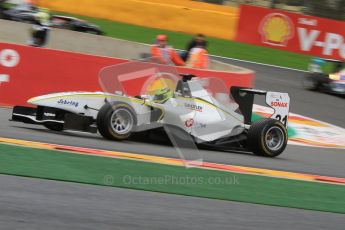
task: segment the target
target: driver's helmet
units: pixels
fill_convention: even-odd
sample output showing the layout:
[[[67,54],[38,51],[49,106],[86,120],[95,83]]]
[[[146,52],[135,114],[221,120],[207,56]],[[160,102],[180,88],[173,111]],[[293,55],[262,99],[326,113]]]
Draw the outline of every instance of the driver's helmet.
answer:
[[[171,89],[167,88],[163,88],[163,89],[156,90],[153,97],[153,102],[158,103],[163,103],[167,101],[169,99],[173,97],[173,91]]]
[[[34,15],[34,16],[36,20],[37,21],[42,25],[47,26],[49,25],[49,21],[50,17],[48,13],[44,12],[39,12]]]
[[[50,14],[50,10],[48,8],[40,7],[39,10],[41,12],[47,13],[49,15]]]

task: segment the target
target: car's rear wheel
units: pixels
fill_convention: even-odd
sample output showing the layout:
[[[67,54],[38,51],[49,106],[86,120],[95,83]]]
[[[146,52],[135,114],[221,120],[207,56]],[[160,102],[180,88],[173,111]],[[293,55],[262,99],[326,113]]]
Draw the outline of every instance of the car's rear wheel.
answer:
[[[254,122],[251,126],[248,132],[247,143],[247,148],[253,152],[256,155],[268,157],[275,157],[279,155],[283,152],[286,147],[288,138],[287,131],[283,124],[279,121],[274,119],[266,118],[268,119],[262,119]]]
[[[97,117],[97,126],[99,131],[102,136],[108,139],[115,140],[123,140],[128,139],[131,135],[136,126],[137,120],[135,113],[131,106],[125,103],[119,102],[113,103],[108,103],[103,106],[100,110]]]

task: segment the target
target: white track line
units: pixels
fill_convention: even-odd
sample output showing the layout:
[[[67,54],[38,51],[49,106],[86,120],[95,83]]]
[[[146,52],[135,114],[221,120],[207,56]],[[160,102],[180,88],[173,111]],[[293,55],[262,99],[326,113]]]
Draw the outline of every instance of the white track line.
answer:
[[[277,68],[289,70],[301,72],[308,72],[308,71],[296,69],[287,67],[279,66],[268,64],[262,63],[251,61],[239,59],[234,58],[226,57],[215,55],[211,55],[209,56],[214,57],[228,60],[232,60],[242,62],[253,64],[265,66]]]
[[[230,60],[242,62],[259,65],[276,68],[290,70],[300,72],[308,72],[308,71],[297,69],[286,67],[274,65],[262,63],[251,61],[239,59],[227,57],[215,55],[210,54],[209,56],[212,57],[224,59],[226,60]],[[152,44],[143,43],[141,42],[131,41],[123,39],[110,37],[111,38],[115,40],[125,41],[147,46],[149,46]],[[181,49],[176,49],[176,50],[181,51],[186,51]]]

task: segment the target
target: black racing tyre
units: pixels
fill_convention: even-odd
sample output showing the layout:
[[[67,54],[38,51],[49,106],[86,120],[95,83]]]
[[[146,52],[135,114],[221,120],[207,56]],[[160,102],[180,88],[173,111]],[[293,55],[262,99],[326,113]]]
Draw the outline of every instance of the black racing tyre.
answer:
[[[268,118],[264,118],[266,119],[261,119],[253,122],[249,129],[248,133],[247,142],[247,148],[251,151],[256,155],[268,157],[275,157],[279,155],[283,152],[287,145],[288,137],[287,131],[284,125],[279,121],[274,119]]]
[[[305,76],[303,79],[302,83],[304,88],[308,90],[312,90],[313,91],[318,89],[319,88],[319,84],[317,79],[314,78],[316,77],[310,76]]]
[[[47,123],[49,124],[44,124],[44,128],[45,127],[50,130],[55,131],[63,131],[64,129],[64,124],[58,123]]]
[[[126,103],[120,102],[115,102],[111,103],[106,103],[100,110],[97,116],[97,120],[96,121],[98,130],[103,137],[110,140],[123,140],[128,139],[131,135],[137,123],[137,118],[135,113],[132,107]]]

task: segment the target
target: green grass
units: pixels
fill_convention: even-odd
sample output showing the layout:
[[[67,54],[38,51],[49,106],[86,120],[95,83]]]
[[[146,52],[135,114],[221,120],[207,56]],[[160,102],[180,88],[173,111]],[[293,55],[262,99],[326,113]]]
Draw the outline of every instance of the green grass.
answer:
[[[152,191],[200,197],[253,203],[331,212],[340,213],[345,213],[345,186],[283,179],[210,170],[206,170],[195,168],[187,169],[183,167],[164,165],[128,160],[73,154],[59,151],[36,149],[0,144],[0,173],[5,174],[75,182]]]
[[[209,37],[208,39],[209,43],[209,52],[214,55],[216,55],[269,64],[299,69],[306,70],[311,56],[293,53],[269,48],[257,46],[231,41]],[[83,16],[75,15],[59,12],[52,12],[54,13],[77,17],[88,21],[98,25],[104,30],[107,36],[138,42],[151,44],[157,34],[163,33],[169,36],[169,41],[175,48],[184,49],[187,43],[192,37],[192,35],[188,34],[168,31],[159,29],[137,26],[108,20],[92,18]]]

